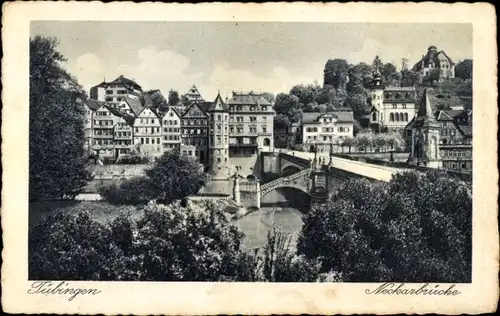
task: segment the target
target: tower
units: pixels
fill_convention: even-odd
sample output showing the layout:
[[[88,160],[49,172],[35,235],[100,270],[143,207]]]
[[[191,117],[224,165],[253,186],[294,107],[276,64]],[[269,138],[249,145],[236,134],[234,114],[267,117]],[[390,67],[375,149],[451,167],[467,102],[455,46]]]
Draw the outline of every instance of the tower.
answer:
[[[427,89],[425,89],[422,98],[412,130],[412,147],[411,160],[416,161],[417,165],[421,163],[426,166],[432,168],[439,168],[441,163],[439,152],[440,131],[440,127],[435,118],[428,96]]]
[[[370,122],[380,124],[384,121],[383,114],[383,93],[385,88],[383,83],[381,75],[377,67],[373,74],[372,85],[371,94],[372,92],[371,99],[372,111],[370,119]]]
[[[227,106],[223,101],[219,92],[217,97],[208,110],[210,118],[209,119],[209,163],[214,173],[214,179],[228,179],[229,166],[229,156],[228,152],[229,144],[229,114]]]

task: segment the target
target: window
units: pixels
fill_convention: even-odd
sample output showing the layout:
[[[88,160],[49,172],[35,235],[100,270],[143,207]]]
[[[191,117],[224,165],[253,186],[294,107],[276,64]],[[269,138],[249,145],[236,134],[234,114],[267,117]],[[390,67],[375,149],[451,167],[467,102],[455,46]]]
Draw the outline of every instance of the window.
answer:
[[[257,118],[255,117],[250,117],[250,122],[256,122]]]
[[[152,145],[153,144],[155,144],[155,139],[153,137],[151,140]]]
[[[397,104],[394,104],[392,105],[393,109],[397,109]]]
[[[404,113],[404,120],[406,121],[410,120],[409,119],[408,113]]]
[[[147,144],[149,144],[149,138],[145,138],[146,145]]]
[[[263,133],[267,133],[267,127],[266,126],[262,126],[262,131]]]
[[[375,111],[372,115],[372,121],[377,121],[377,116]]]
[[[261,106],[261,111],[266,112],[267,110],[267,106]]]
[[[234,127],[231,126],[230,128],[230,132],[231,134],[234,133]]]
[[[396,113],[395,116],[395,121],[399,122],[399,113]]]
[[[406,106],[406,104],[402,104],[402,108],[405,109],[406,109],[407,104]]]

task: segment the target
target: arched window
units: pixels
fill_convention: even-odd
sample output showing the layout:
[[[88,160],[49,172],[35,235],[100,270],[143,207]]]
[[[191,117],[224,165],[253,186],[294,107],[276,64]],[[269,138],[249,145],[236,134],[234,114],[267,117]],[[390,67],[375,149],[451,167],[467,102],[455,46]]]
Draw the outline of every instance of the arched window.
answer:
[[[404,120],[407,121],[408,121],[408,113],[404,113]]]
[[[390,113],[390,121],[393,122],[394,120],[394,113]]]
[[[377,116],[375,111],[372,115],[372,121],[377,121]]]
[[[399,113],[396,113],[395,116],[395,120],[398,121],[399,121]]]

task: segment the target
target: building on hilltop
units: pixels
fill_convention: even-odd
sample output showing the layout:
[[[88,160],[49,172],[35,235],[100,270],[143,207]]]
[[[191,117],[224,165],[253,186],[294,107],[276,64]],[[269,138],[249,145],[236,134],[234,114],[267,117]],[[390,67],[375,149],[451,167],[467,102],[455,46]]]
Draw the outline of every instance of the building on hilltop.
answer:
[[[227,102],[229,113],[229,152],[230,156],[250,156],[258,153],[259,149],[267,148],[269,149],[274,147],[273,127],[274,111],[271,103],[266,100],[262,95],[251,92],[249,93],[239,93],[233,92],[232,97]]]
[[[313,151],[317,150],[324,151],[330,150],[330,144],[339,144],[347,137],[353,137],[354,127],[354,119],[352,110],[341,110],[339,111],[330,111],[325,113],[315,112],[307,112],[303,114],[301,122],[302,128],[302,140],[305,147],[304,150]]]
[[[116,108],[123,97],[127,97],[135,99],[138,99],[142,92],[142,88],[134,81],[130,79],[126,78],[121,74],[119,77],[114,80],[110,82],[103,82],[95,86],[90,89],[90,99],[92,99],[100,101],[104,101]]]
[[[421,60],[413,66],[412,70],[419,73],[422,78],[427,75],[434,69],[440,69],[440,79],[449,78],[455,78],[455,64],[447,54],[442,50],[438,51],[436,46],[430,46],[426,54],[422,56]]]
[[[383,84],[381,75],[377,70],[373,76],[371,94],[370,124],[374,130],[379,131],[386,130],[392,132],[396,132],[403,133],[405,127],[408,123],[415,115],[417,111],[415,103],[416,95],[415,87],[387,87]]]

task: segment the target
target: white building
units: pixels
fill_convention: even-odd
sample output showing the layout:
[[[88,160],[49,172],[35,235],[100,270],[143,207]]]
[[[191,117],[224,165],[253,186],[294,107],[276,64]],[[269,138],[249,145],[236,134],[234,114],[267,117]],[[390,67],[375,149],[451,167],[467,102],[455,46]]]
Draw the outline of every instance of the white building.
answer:
[[[162,146],[161,139],[162,135],[161,128],[161,120],[158,116],[155,111],[147,107],[146,106],[135,120],[133,126],[134,147],[142,154],[149,156],[160,156],[162,153]]]
[[[142,88],[136,82],[121,75],[121,76],[110,82],[106,82],[104,81],[98,85],[95,86],[90,89],[90,99],[92,99],[100,101],[104,101],[114,107],[117,107],[120,101],[123,97],[127,97],[131,98],[138,99],[142,92]]]
[[[417,110],[415,103],[416,93],[415,89],[412,87],[385,87],[382,82],[382,78],[378,72],[375,72],[372,84],[371,99],[370,124],[380,131],[387,129],[387,131],[398,132],[402,132],[407,124],[415,117]]]
[[[415,64],[412,70],[419,73],[423,77],[429,74],[429,72],[435,69],[440,69],[440,79],[449,78],[455,78],[455,63],[446,54],[443,50],[438,51],[436,46],[430,46],[426,55],[423,55],[420,61]]]
[[[162,119],[162,145],[163,151],[167,151],[180,148],[181,140],[181,115],[175,108],[171,107],[165,114]]]
[[[352,111],[332,111],[324,113],[315,112],[303,113],[302,122],[302,139],[306,150],[317,148],[325,150],[329,150],[330,144],[340,144],[344,138],[353,136],[354,126],[354,119]]]

